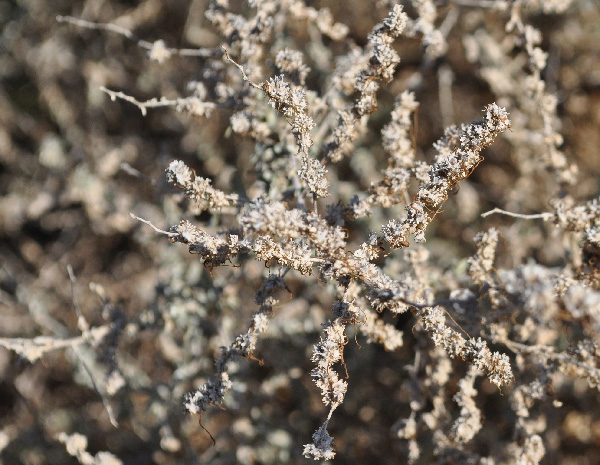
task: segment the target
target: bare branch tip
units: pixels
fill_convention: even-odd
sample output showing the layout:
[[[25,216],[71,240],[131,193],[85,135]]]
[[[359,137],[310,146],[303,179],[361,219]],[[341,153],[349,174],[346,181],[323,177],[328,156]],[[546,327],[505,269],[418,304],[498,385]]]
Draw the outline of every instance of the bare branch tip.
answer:
[[[150,221],[137,216],[134,214],[130,212],[130,216],[134,219],[143,223],[146,224],[152,228],[157,232],[168,236],[171,237],[175,236],[178,234],[167,231],[161,229],[152,224]]]

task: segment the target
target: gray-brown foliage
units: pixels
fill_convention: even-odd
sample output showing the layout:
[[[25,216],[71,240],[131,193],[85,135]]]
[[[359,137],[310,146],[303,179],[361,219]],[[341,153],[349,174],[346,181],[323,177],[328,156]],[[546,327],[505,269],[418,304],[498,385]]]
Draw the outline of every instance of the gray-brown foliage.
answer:
[[[140,2],[135,8],[108,2],[0,4],[9,13],[4,22],[0,101],[0,258],[1,359],[0,459],[6,463],[66,463],[68,454],[81,464],[161,463],[268,464],[332,460],[340,463],[489,464],[591,463],[599,457],[600,211],[598,196],[600,106],[598,102],[598,5],[592,1],[419,0],[314,4],[296,0]]]

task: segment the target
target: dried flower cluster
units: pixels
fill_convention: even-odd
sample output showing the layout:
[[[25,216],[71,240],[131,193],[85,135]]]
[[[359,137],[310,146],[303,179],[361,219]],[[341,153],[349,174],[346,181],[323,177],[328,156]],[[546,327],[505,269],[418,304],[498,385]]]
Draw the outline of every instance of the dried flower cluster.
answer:
[[[45,69],[43,46],[25,58],[41,77],[54,83],[42,95],[72,151],[72,163],[58,139],[43,140],[36,160],[51,177],[43,187],[29,186],[36,198],[25,201],[12,194],[0,202],[3,233],[25,236],[28,230],[57,244],[45,256],[34,240],[24,240],[0,269],[0,301],[30,316],[26,326],[40,329],[0,334],[0,374],[8,371],[4,349],[35,366],[58,364],[57,385],[72,366],[74,384],[96,402],[77,417],[63,404],[42,400],[35,380],[15,371],[13,391],[29,402],[21,417],[43,411],[44,421],[0,429],[0,448],[23,463],[56,463],[19,450],[29,429],[82,464],[159,463],[270,464],[330,460],[359,463],[495,464],[588,463],[597,456],[600,376],[600,202],[595,181],[565,143],[578,129],[570,122],[587,111],[567,96],[569,82],[595,89],[598,73],[560,65],[560,56],[574,60],[580,49],[568,40],[575,23],[599,8],[590,1],[385,0],[345,12],[334,1],[320,9],[299,0],[209,0],[197,16],[185,17],[186,39],[199,48],[171,48],[172,36],[141,39],[131,31],[163,15],[167,6],[148,0],[114,20],[90,5],[77,17],[57,16],[59,32],[75,35],[91,29],[109,49],[122,41],[132,42],[149,69],[128,85],[126,65],[87,63],[89,114],[106,123],[79,128],[59,84],[77,79],[56,78],[50,70],[75,60],[67,54]],[[6,118],[8,130],[0,129],[0,160],[7,134],[16,142],[33,123],[27,118]],[[130,122],[153,137],[110,138],[122,124],[113,121],[131,108]],[[53,294],[59,287],[60,266],[66,267],[72,290],[61,297],[75,309],[74,318]],[[38,276],[11,280],[13,254],[28,260],[22,271],[39,266]],[[89,279],[94,300],[78,301],[78,280]],[[61,221],[76,204],[83,213],[70,227]],[[93,281],[88,267],[115,265]],[[583,443],[580,463],[566,441]],[[99,250],[96,260],[81,260],[93,243]],[[101,417],[95,429],[84,424],[83,415]],[[557,25],[552,31],[542,21],[549,13]],[[90,228],[77,240],[83,217]],[[6,328],[17,326],[15,316],[6,318]],[[366,18],[343,24],[352,13]]]

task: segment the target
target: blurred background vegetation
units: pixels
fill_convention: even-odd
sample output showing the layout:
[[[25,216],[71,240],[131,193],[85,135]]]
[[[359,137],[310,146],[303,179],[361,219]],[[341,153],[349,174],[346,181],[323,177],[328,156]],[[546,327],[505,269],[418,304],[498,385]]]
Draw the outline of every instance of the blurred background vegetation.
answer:
[[[101,378],[113,359],[101,350],[83,349],[77,357],[69,350],[52,351],[33,364],[0,347],[0,459],[6,465],[76,464],[55,437],[60,431],[87,435],[91,453],[107,449],[128,464],[225,463],[304,463],[300,451],[326,412],[310,379],[310,355],[335,295],[325,284],[291,273],[286,279],[292,295],[281,294],[282,304],[258,350],[265,365],[245,360],[240,363],[226,410],[213,411],[202,422],[217,440],[216,446],[195,420],[181,413],[181,396],[194,387],[193,378],[212,375],[214,353],[243,330],[255,308],[252,297],[265,272],[262,264],[249,261],[242,268],[204,269],[194,256],[130,218],[130,211],[165,229],[184,218],[211,225],[208,214],[196,214],[164,179],[164,170],[172,159],[181,159],[224,191],[239,191],[257,178],[251,159],[252,143],[227,132],[230,110],[216,111],[210,119],[197,119],[168,108],[151,110],[145,118],[135,106],[107,98],[100,85],[143,99],[189,95],[187,84],[205,73],[203,58],[174,57],[162,64],[148,60],[145,51],[121,36],[56,22],[57,14],[124,26],[146,41],[164,40],[169,47],[220,47],[221,39],[204,17],[206,0],[81,1],[5,0],[0,1],[0,336],[29,338],[42,335],[64,338],[79,335],[67,265],[74,267],[78,305],[92,326],[120,318],[128,329],[120,337],[117,359],[129,384],[112,399],[120,427],[114,429],[81,361]],[[542,48],[550,54],[544,76],[549,90],[557,96],[564,152],[581,170],[578,184],[560,188],[541,172],[526,184],[516,149],[501,140],[485,151],[486,160],[434,220],[425,244],[441,269],[455,270],[474,250],[472,238],[481,229],[497,225],[519,244],[503,243],[500,266],[513,267],[532,257],[549,266],[564,264],[563,244],[552,236],[552,225],[499,218],[481,219],[479,213],[497,206],[522,213],[548,212],[547,197],[562,190],[581,201],[600,193],[600,11],[596,1],[577,1],[562,15],[533,12],[526,19],[543,32]],[[498,99],[465,55],[464,36],[476,23],[493,35],[502,33],[507,17],[490,10],[462,7],[451,2],[437,2],[442,19],[454,7],[461,13],[449,37],[447,55],[425,64],[419,39],[403,39],[396,45],[402,59],[394,82],[382,89],[370,132],[350,160],[343,161],[332,176],[333,191],[346,201],[369,186],[385,163],[377,132],[388,122],[394,98],[409,85],[408,79],[418,74],[421,80],[414,88],[419,103],[416,138],[420,159],[432,161],[432,145],[446,125],[480,119],[482,106]],[[345,358],[351,378],[348,396],[330,427],[338,452],[336,463],[403,463],[406,445],[392,433],[394,423],[409,413],[407,394],[399,388],[405,378],[404,366],[413,362],[412,341],[393,355],[360,340],[347,345]],[[548,414],[553,426],[546,432],[547,464],[594,464],[600,455],[600,412],[597,396],[575,382],[571,406]],[[480,385],[486,423],[472,448],[486,456],[510,436],[513,419],[494,387]],[[363,46],[372,27],[388,14],[370,2],[310,2],[315,8],[329,7],[336,21],[349,25],[351,40]],[[451,69],[452,121],[440,109],[440,73]],[[322,92],[326,68],[308,60],[314,71],[307,80],[310,89]],[[357,229],[355,242],[384,221],[377,215]],[[414,322],[409,316],[396,322],[409,335]],[[343,44],[330,42],[332,54],[346,53]],[[297,46],[312,39],[293,30]],[[101,286],[105,300],[89,289],[90,282]],[[264,80],[273,74],[272,63],[266,61]],[[241,13],[252,11],[245,5],[234,5]]]

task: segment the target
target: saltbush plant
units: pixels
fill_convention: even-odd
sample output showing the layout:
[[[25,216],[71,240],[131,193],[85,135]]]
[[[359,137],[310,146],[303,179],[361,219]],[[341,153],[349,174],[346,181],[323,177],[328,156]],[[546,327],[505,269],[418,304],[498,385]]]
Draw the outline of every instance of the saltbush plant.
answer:
[[[0,344],[33,364],[61,365],[60,375],[95,398],[80,411],[65,400],[60,408],[35,412],[44,429],[35,463],[57,463],[57,443],[82,464],[163,463],[306,463],[315,459],[360,463],[445,463],[500,464],[591,463],[599,455],[598,414],[600,307],[600,207],[593,171],[581,173],[561,134],[561,115],[563,100],[557,87],[581,76],[567,66],[563,76],[556,48],[577,49],[559,34],[544,42],[550,18],[566,30],[585,23],[585,14],[599,16],[593,1],[386,1],[356,6],[367,16],[360,22],[340,5],[320,6],[297,0],[210,1],[202,5],[195,48],[172,48],[157,28],[148,42],[132,32],[143,13],[105,22],[97,10],[56,17],[58,30],[130,43],[145,53],[148,68],[131,89],[103,68],[87,67],[89,105],[99,112],[141,111],[137,126],[174,127],[182,145],[163,148],[154,160],[140,152],[138,139],[103,153],[93,165],[69,165],[49,146],[39,156],[46,167],[66,165],[68,196],[82,204],[96,237],[120,230],[146,258],[143,272],[115,298],[110,279],[92,279],[82,266],[64,266],[72,286],[73,325],[55,323],[48,306],[23,300],[40,329],[37,335],[0,338]],[[7,456],[34,464],[24,448],[19,422],[2,429],[0,443]],[[190,75],[185,88],[171,88],[181,64]],[[101,303],[78,297],[84,280]],[[118,174],[145,187],[135,192],[116,181]],[[31,378],[20,376],[13,381],[17,392],[26,392]],[[166,84],[154,98],[141,98],[154,85],[162,78]],[[74,129],[66,138],[74,149],[84,135]],[[579,452],[569,449],[571,439],[583,445]],[[166,184],[158,177],[157,166],[165,171]],[[158,17],[147,1],[148,17]],[[103,58],[126,61],[125,54]]]

